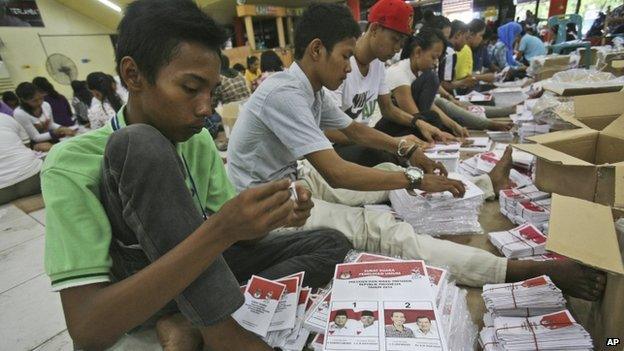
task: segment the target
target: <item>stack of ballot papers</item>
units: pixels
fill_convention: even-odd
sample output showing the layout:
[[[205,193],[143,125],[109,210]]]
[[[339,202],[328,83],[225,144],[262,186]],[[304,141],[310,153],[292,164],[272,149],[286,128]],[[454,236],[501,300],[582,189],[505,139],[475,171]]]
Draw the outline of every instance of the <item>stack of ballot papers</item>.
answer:
[[[492,333],[488,335],[494,339],[481,341],[497,345],[499,350],[518,351],[549,350],[593,350],[593,343],[590,335],[581,325],[576,322],[568,310],[563,309],[557,312],[531,317],[497,317],[493,319]]]
[[[488,131],[486,132],[488,136],[492,141],[502,143],[509,143],[513,141],[514,137],[514,133],[511,131]]]
[[[488,312],[497,317],[503,316],[512,317],[525,317],[543,315],[559,311],[565,308],[566,301],[561,291],[551,280],[547,275],[538,277],[515,283],[493,284],[485,284],[482,295]]]
[[[449,279],[449,274],[445,269],[428,265],[422,260],[407,260],[370,253],[351,251],[346,256],[344,264],[337,265],[331,287],[320,292],[306,314],[303,326],[316,334],[308,346],[315,351],[328,350],[411,350],[419,349],[438,350],[460,350],[475,343],[477,330],[471,319],[466,300],[466,291],[458,288]]]
[[[520,138],[520,142],[523,143],[528,142],[527,138],[532,136],[549,133],[550,129],[550,125],[546,124],[541,124],[530,122],[526,122],[528,123],[523,123],[519,126],[518,130],[518,134]]]
[[[391,191],[389,197],[394,211],[408,223],[412,225],[417,234],[438,235],[474,233],[482,233],[482,229],[478,219],[481,206],[484,200],[484,192],[465,177],[456,173],[449,173],[449,178],[459,180],[464,183],[466,190],[464,198],[454,198],[450,192],[428,193],[417,189],[412,192],[403,189]]]
[[[490,173],[503,156],[507,144],[497,143],[492,151],[481,153],[461,161],[458,168],[458,172],[467,176],[475,176]],[[523,151],[514,149],[512,153],[512,171],[515,170],[516,172],[511,172],[510,177],[513,181],[517,181],[513,178],[518,176],[518,172],[523,175],[523,180],[517,179],[521,185],[528,182],[532,182],[530,177],[527,176],[531,174],[535,160],[535,156]]]
[[[536,226],[529,223],[513,229],[504,231],[491,232],[488,234],[490,242],[507,258],[515,258],[541,255],[546,253],[545,247],[547,238]]]
[[[440,315],[435,303],[435,291],[428,276],[426,264],[421,260],[391,260],[387,261],[345,263],[336,265],[324,335],[324,350],[413,350],[419,348],[425,348],[429,350],[448,350],[444,333],[440,321]]]
[[[533,184],[525,186],[500,191],[499,196],[500,212],[516,224],[530,223],[536,225],[540,230],[544,230],[549,220],[550,214],[550,205],[551,201],[549,193],[540,191]]]
[[[232,316],[241,326],[263,338],[266,343],[273,347],[277,347],[291,351],[300,351],[304,348],[310,332],[302,326],[306,312],[311,306],[309,302],[311,289],[302,286],[305,273],[301,272],[290,276],[275,280],[270,280],[255,276],[251,278],[246,286],[241,287],[245,297],[245,303]]]

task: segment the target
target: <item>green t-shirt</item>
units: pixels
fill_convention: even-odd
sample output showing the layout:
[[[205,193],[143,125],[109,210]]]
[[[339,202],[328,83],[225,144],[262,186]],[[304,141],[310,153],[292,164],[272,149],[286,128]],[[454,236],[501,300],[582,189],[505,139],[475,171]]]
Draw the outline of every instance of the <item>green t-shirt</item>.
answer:
[[[42,190],[46,208],[45,269],[52,282],[52,288],[56,291],[71,287],[101,282],[110,282],[109,274],[112,263],[109,253],[109,247],[111,240],[111,228],[108,218],[100,201],[100,192],[101,170],[106,143],[113,130],[109,122],[104,127],[57,144],[46,157],[41,173]],[[228,179],[220,156],[208,131],[203,130],[186,141],[175,146],[179,154],[184,155],[203,205],[208,213],[218,211],[225,202],[235,196],[235,191]],[[118,114],[119,124],[124,127],[123,107]],[[187,187],[191,188],[190,182],[187,178]]]

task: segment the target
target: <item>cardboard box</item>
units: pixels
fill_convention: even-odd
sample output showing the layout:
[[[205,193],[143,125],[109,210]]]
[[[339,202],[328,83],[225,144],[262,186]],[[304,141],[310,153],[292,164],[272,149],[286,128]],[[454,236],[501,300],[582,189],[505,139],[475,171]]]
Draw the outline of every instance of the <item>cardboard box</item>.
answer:
[[[537,155],[535,184],[543,191],[561,194],[620,208],[624,208],[624,116],[617,119],[602,131],[598,131],[586,128],[562,131],[530,137],[536,144],[517,144],[513,147]]]
[[[624,113],[624,90],[619,92],[577,96],[573,97],[574,109],[574,119],[582,124],[582,125],[569,121],[576,125],[581,127],[586,126],[592,129],[601,131],[607,126]]]
[[[222,118],[223,125],[225,134],[227,138],[229,138],[232,130],[238,117],[241,101],[233,102],[224,105],[220,107],[220,111],[218,111]]]
[[[600,86],[586,86],[570,87],[563,85],[559,83],[551,82],[546,82],[543,86],[545,90],[547,90],[561,96],[572,96],[596,94],[615,92],[621,91],[624,87],[624,83],[612,83],[608,85]]]
[[[538,61],[531,62],[531,67],[532,73],[536,80],[539,81],[551,78],[555,74],[559,72],[564,71],[570,68],[570,55],[548,55],[544,60],[543,64]]]
[[[614,217],[611,208],[579,199],[553,194],[548,239],[546,245],[547,250],[555,252],[592,267],[607,272],[607,283],[605,292],[601,301],[592,303],[588,315],[578,321],[591,333],[594,343],[594,349],[599,350],[624,350],[624,344],[624,277],[624,266],[622,260],[622,251],[624,247],[624,239],[621,234],[616,232],[614,222],[619,216]],[[613,347],[607,347],[607,338],[619,338],[620,345]]]

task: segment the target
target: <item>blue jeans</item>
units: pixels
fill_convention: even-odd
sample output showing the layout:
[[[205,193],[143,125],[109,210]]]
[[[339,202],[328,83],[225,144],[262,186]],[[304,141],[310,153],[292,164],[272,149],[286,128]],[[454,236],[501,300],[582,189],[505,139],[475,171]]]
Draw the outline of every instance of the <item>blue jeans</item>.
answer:
[[[203,223],[203,217],[195,205],[185,183],[185,170],[173,144],[156,129],[143,123],[120,129],[111,135],[105,150],[101,188],[101,201],[105,208],[111,225],[113,238],[111,242],[110,253],[113,261],[112,274],[116,280],[121,280],[139,271],[168,252],[185,239]],[[258,243],[251,245],[234,245],[223,253],[178,296],[156,315],[172,313],[179,311],[194,325],[207,326],[217,323],[228,317],[241,306],[245,300],[238,287],[254,274],[270,278],[277,278],[301,271],[306,271],[304,284],[319,288],[331,279],[335,264],[341,262],[352,245],[339,231],[323,229],[278,236],[268,236]]]

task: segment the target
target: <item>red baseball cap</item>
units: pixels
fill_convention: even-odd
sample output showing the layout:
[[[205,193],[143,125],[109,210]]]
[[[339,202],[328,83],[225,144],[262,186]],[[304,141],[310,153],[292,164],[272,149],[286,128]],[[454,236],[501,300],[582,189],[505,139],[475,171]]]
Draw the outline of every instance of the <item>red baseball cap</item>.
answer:
[[[412,35],[413,13],[413,8],[402,0],[379,0],[375,5],[370,8],[368,19],[368,23],[377,23],[386,28],[408,35]]]

